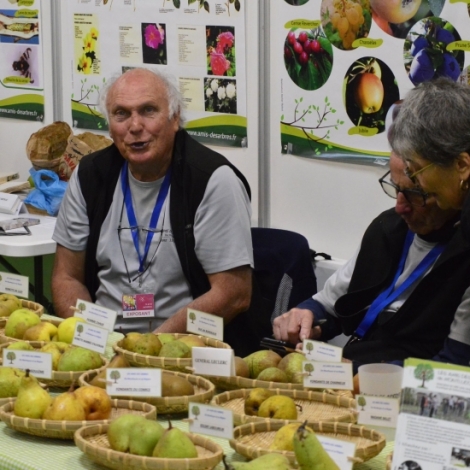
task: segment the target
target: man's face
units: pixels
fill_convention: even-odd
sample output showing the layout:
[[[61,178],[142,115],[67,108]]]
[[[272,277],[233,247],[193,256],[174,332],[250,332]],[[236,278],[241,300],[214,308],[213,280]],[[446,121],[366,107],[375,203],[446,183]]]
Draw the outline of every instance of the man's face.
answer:
[[[135,177],[142,181],[152,181],[163,176],[171,160],[175,135],[179,127],[179,115],[169,118],[169,106],[166,87],[162,81],[151,72],[143,70],[135,70],[127,72],[117,80],[109,92],[106,104],[109,116],[110,134],[122,156],[128,161],[130,170]]]
[[[439,208],[434,197],[430,196],[426,201],[426,205],[422,207],[411,205],[406,199],[401,191],[397,197],[395,208],[396,213],[401,216],[408,226],[411,231],[420,235],[426,235],[440,228],[457,213],[455,210],[444,210]],[[401,189],[412,189],[416,187],[404,173],[405,164],[400,158],[392,154],[390,158],[390,181]]]

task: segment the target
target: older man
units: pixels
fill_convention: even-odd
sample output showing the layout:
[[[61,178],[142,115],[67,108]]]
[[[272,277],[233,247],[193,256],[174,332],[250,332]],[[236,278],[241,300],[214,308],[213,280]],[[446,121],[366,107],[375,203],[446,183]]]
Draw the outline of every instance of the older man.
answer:
[[[358,252],[347,263],[328,279],[322,291],[296,308],[275,319],[273,327],[275,337],[295,343],[307,338],[327,340],[342,332],[352,337],[343,352],[345,358],[361,363],[400,361],[411,356],[469,365],[470,356],[470,244],[464,241],[459,227],[455,225],[459,217],[458,211],[440,209],[433,198],[416,189],[404,173],[405,165],[401,159],[392,154],[390,161],[390,181],[386,174],[380,181],[386,193],[397,200],[395,210],[388,210],[377,217],[367,229]],[[327,318],[326,326],[312,328],[313,319]]]
[[[184,332],[186,328],[186,308],[191,308],[219,315],[228,323],[249,307],[251,294],[251,270],[253,262],[250,228],[251,213],[248,183],[241,173],[222,156],[199,144],[180,128],[182,105],[178,90],[163,74],[144,69],[132,69],[109,83],[102,99],[105,103],[113,145],[82,159],[71,180],[59,214],[53,239],[58,243],[52,281],[54,307],[60,317],[69,317],[78,297],[119,311],[117,326],[126,331],[148,331],[150,318],[133,318],[122,311],[123,300],[139,294],[152,294],[155,316],[152,321],[158,332]]]

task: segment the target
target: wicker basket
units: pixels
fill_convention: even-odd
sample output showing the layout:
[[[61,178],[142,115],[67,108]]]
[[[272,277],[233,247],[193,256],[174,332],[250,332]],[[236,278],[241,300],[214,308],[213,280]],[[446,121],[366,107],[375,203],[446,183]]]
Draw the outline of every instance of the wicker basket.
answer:
[[[188,368],[191,368],[192,364],[192,358],[170,358],[146,355],[131,352],[121,347],[123,339],[113,346],[115,352],[122,354],[128,361],[131,365],[139,367],[153,367],[182,372],[188,372]],[[202,336],[173,333],[176,339],[186,336],[197,336],[204,341],[205,345],[209,347],[228,349],[232,349],[229,345],[218,340]]]
[[[343,396],[347,398],[352,398],[353,396],[352,392],[348,390],[316,389],[306,389],[303,384],[295,383],[284,383],[258,380],[236,376],[232,377],[210,376],[204,376],[215,385],[217,389],[226,391],[231,390],[235,390],[251,388],[266,388],[273,389],[296,390],[310,390],[322,393],[324,391],[327,393],[335,395]]]
[[[272,389],[274,394],[292,397],[302,409],[298,413],[297,421],[303,421],[307,420],[311,422],[325,421],[356,422],[357,418],[355,410],[356,404],[355,399],[337,396],[323,392],[318,392],[294,390]],[[251,422],[276,421],[269,418],[262,418],[255,416],[246,415],[244,412],[244,405],[246,397],[250,394],[251,389],[243,389],[234,391],[225,392],[215,396],[212,400],[211,404],[220,406],[233,411],[234,424],[238,425]]]
[[[40,380],[44,383],[50,387],[64,388],[68,388],[74,383],[78,383],[79,377],[86,371],[52,371],[52,379],[41,378]],[[36,349],[40,349],[43,345],[48,344],[48,342],[34,341],[27,341]],[[109,360],[105,356],[101,355],[102,362],[102,366],[95,371],[100,371],[104,367],[105,367],[109,364]],[[8,342],[0,345],[0,359],[3,354],[2,350],[8,347],[12,342]]]
[[[41,304],[27,300],[23,299],[21,299],[22,308],[27,308],[32,310],[39,316],[41,316],[44,312],[44,308]],[[0,336],[4,336],[4,330],[8,317],[0,317]]]
[[[74,440],[78,448],[83,452],[92,460],[108,468],[119,470],[139,470],[143,469],[150,470],[198,470],[214,468],[222,459],[223,455],[223,449],[214,442],[202,436],[194,434],[188,434],[195,445],[198,452],[198,457],[189,459],[166,459],[151,457],[144,457],[111,450],[106,433],[109,425],[93,425],[80,428],[76,431]]]
[[[177,397],[123,397],[130,400],[142,401],[156,406],[158,414],[170,414],[187,412],[189,407],[189,402],[205,403],[209,403],[215,392],[215,386],[210,382],[202,377],[189,374],[185,374],[180,372],[168,371],[163,370],[162,373],[169,375],[176,375],[184,378],[190,382],[194,387],[195,391],[194,395],[181,396]],[[79,386],[88,385],[93,378],[100,372],[98,371],[87,371],[79,379]]]
[[[73,440],[75,431],[84,426],[99,424],[107,424],[112,420],[124,414],[137,414],[151,420],[155,420],[157,415],[155,407],[146,403],[115,399],[112,400],[113,406],[110,418],[106,420],[90,421],[59,421],[40,419],[23,418],[15,415],[13,411],[14,402],[3,405],[0,409],[0,419],[9,427],[20,432],[36,436],[69,440]]]
[[[2,323],[0,323],[0,344],[4,344],[5,343],[22,341],[21,339],[5,336],[5,329],[6,321]],[[44,322],[52,323],[56,326],[57,326],[64,320],[60,318],[56,318],[58,319],[52,319],[44,320]],[[42,311],[41,314],[39,315],[42,315]]]
[[[351,456],[355,462],[360,463],[369,460],[379,454],[385,446],[386,441],[384,435],[374,430],[361,426],[350,423],[328,422],[309,423],[309,425],[317,434],[336,439],[352,442],[356,444],[355,456]],[[275,452],[280,452],[286,456],[291,464],[295,466],[295,456],[294,452],[288,451],[274,451],[269,449],[275,435],[275,432],[290,421],[276,421],[272,420],[263,422],[249,423],[239,426],[234,429],[234,438],[229,441],[231,447],[237,452],[250,459],[254,459],[264,454]]]

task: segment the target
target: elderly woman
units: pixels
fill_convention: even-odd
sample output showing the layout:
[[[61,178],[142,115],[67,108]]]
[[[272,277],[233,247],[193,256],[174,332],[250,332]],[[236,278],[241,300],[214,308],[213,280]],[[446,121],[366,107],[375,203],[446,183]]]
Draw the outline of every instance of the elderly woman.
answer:
[[[458,83],[445,78],[440,79],[424,83],[409,92],[402,104],[389,132],[389,140],[393,151],[404,159],[407,166],[406,174],[426,192],[435,197],[438,205],[444,209],[461,209],[466,203],[470,220],[470,198],[468,198],[470,180],[470,86]],[[466,215],[462,215],[462,225],[467,226]]]

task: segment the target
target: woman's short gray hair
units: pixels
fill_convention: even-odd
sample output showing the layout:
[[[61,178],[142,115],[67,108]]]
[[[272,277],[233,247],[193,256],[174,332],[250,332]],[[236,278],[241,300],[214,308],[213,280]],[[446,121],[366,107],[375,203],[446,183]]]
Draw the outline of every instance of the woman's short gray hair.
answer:
[[[178,112],[180,115],[180,126],[184,123],[183,102],[181,94],[174,83],[174,79],[161,71],[162,70],[139,67],[140,68],[130,68],[122,73],[116,74],[106,81],[100,93],[99,104],[100,110],[109,123],[109,119],[108,110],[106,104],[108,95],[113,86],[119,78],[129,71],[134,70],[144,70],[152,73],[162,81],[166,88],[169,105],[169,119],[172,119]]]
[[[449,166],[463,152],[470,152],[470,86],[452,81],[446,78],[440,78],[420,84],[409,92],[399,107],[399,111],[392,124],[388,133],[389,142],[393,151],[401,157],[405,159],[417,156],[441,166]]]

